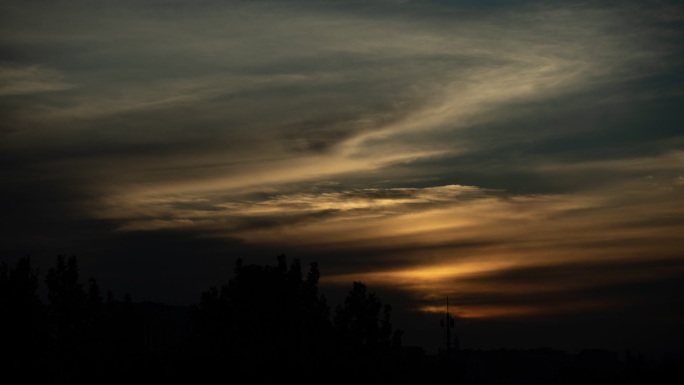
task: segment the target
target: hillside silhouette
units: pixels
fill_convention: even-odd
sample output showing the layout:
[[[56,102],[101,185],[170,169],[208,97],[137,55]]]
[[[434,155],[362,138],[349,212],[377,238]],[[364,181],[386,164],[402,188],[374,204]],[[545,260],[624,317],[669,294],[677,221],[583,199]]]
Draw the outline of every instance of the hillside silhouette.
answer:
[[[43,278],[32,265],[30,257],[22,257],[12,266],[0,261],[0,303],[3,338],[3,374],[10,378],[19,376],[27,381],[51,384],[116,383],[124,381],[188,381],[206,384],[221,384],[236,381],[251,383],[270,383],[294,380],[301,383],[484,384],[628,384],[659,383],[672,378],[682,378],[682,361],[655,363],[638,354],[621,361],[613,351],[587,350],[574,355],[550,349],[523,351],[502,349],[490,351],[449,349],[429,356],[418,346],[402,346],[403,330],[391,325],[392,307],[382,302],[363,282],[353,282],[343,302],[332,308],[318,289],[320,270],[315,262],[304,272],[298,258],[288,262],[284,255],[278,256],[274,265],[245,264],[238,258],[232,277],[220,286],[212,286],[202,293],[197,303],[187,307],[133,300],[128,294],[119,300],[110,292],[103,294],[94,276],[82,283],[76,257],[59,256]],[[43,301],[37,292],[42,283],[48,291]]]

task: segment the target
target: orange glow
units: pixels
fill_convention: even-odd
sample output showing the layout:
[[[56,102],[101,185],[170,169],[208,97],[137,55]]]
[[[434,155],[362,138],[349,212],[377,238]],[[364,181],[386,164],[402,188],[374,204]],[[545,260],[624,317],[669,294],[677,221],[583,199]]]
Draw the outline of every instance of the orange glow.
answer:
[[[337,275],[330,278],[330,282],[348,282],[351,280],[358,280],[372,282],[387,285],[411,286],[413,287],[434,285],[441,281],[492,271],[503,269],[512,265],[511,263],[504,260],[493,260],[489,261],[471,261],[449,265],[437,265],[412,268],[404,270],[375,272],[361,274],[347,275]]]
[[[550,306],[546,304],[542,307],[515,305],[485,306],[472,306],[468,307],[454,306],[450,306],[450,313],[460,318],[489,318],[538,316],[539,315],[568,313],[577,311],[617,306],[619,304],[602,301],[575,301],[577,302],[561,303]],[[444,307],[434,306],[427,306],[420,309],[420,311],[431,313],[444,313]]]
[[[453,306],[449,308],[451,314],[460,318],[492,318],[505,317],[528,316],[542,313],[542,309],[527,306],[507,306],[485,307],[455,307]],[[444,313],[445,311],[444,307],[434,306],[427,306],[419,309],[419,310],[427,313]]]

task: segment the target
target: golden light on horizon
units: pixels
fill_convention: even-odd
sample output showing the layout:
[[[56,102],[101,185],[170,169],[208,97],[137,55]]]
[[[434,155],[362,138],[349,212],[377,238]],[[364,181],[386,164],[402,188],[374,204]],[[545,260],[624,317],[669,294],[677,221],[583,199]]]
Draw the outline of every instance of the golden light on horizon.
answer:
[[[460,263],[413,267],[402,270],[373,272],[348,275],[337,275],[327,279],[330,282],[338,282],[343,283],[352,280],[358,280],[372,282],[385,285],[408,286],[413,288],[436,286],[440,282],[447,280],[451,280],[483,273],[501,270],[515,265],[509,261],[501,260],[492,260],[490,261],[468,261]]]
[[[468,319],[471,318],[506,318],[529,317],[555,315],[593,309],[605,309],[621,305],[615,302],[601,301],[575,301],[571,302],[558,303],[550,306],[548,304],[535,306],[525,305],[507,305],[485,306],[459,306],[458,303],[450,303],[449,309],[449,313],[460,318]],[[445,306],[432,305],[422,307],[418,310],[426,313],[443,314],[446,310]]]

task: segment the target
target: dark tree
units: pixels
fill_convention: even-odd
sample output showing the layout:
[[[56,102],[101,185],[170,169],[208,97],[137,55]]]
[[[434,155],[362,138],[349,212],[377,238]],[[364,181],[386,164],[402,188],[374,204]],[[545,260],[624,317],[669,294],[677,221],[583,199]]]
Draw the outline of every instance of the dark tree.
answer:
[[[45,307],[48,325],[49,341],[45,371],[52,382],[74,384],[91,382],[95,379],[101,383],[119,383],[123,381],[136,379],[140,380],[143,373],[152,373],[160,368],[155,365],[154,359],[145,348],[142,321],[136,312],[129,297],[121,301],[115,300],[110,292],[106,304],[102,298],[99,285],[94,277],[88,278],[86,290],[79,277],[80,273],[77,258],[59,255],[54,266],[49,269],[45,279],[48,303]],[[108,373],[104,379],[102,373]]]
[[[353,287],[343,304],[337,306],[334,322],[337,329],[345,339],[356,349],[363,349],[374,350],[380,347],[389,347],[390,339],[392,333],[390,320],[391,308],[388,304],[384,306],[374,293],[368,292],[366,285],[360,282],[353,282]]]
[[[233,277],[219,287],[211,287],[202,294],[198,305],[187,308],[175,308],[171,314],[167,305],[144,302],[134,303],[128,294],[119,302],[109,291],[104,302],[100,287],[93,277],[81,283],[77,258],[59,255],[44,279],[47,289],[47,301],[44,305],[38,296],[39,276],[28,257],[20,259],[13,268],[0,262],[0,304],[3,338],[2,350],[10,359],[6,362],[14,373],[39,382],[58,384],[189,381],[207,383],[224,383],[235,377],[250,383],[295,381],[310,384],[326,381],[413,383],[396,355],[401,344],[401,331],[392,332],[390,320],[391,307],[385,305],[361,283],[356,282],[343,304],[338,306],[333,323],[326,299],[318,290],[320,272],[316,263],[311,263],[305,275],[298,258],[289,263],[281,254],[273,267],[236,262]],[[179,316],[186,319],[180,342],[168,338],[177,330],[172,322]]]
[[[47,324],[42,304],[37,293],[38,286],[38,270],[32,267],[30,257],[26,256],[19,259],[11,269],[6,262],[0,262],[0,325],[2,332],[2,350],[9,361],[6,367],[19,373],[30,373],[37,379],[45,359],[44,352],[47,342]]]
[[[194,334],[191,348],[200,361],[195,363],[208,381],[224,380],[223,376],[217,376],[215,371],[229,368],[232,372],[253,380],[275,379],[288,377],[297,378],[304,373],[322,373],[322,368],[332,361],[334,346],[329,343],[334,337],[332,326],[328,319],[329,309],[323,296],[319,295],[317,286],[320,274],[316,264],[311,264],[307,277],[303,280],[300,262],[296,259],[288,266],[285,256],[280,255],[275,266],[244,265],[241,259],[236,262],[233,278],[219,288],[213,287],[202,294],[200,304],[193,310],[193,328]]]
[[[393,334],[391,322],[391,306],[382,304],[379,298],[373,292],[369,292],[365,284],[353,281],[353,285],[343,303],[337,306],[334,321],[335,328],[344,342],[347,360],[346,364],[348,373],[356,379],[394,380],[393,376],[398,375],[397,368],[395,364],[396,350],[400,348],[403,331],[398,330]]]
[[[79,280],[79,270],[77,260],[75,256],[66,259],[63,255],[59,255],[55,266],[50,268],[46,278],[46,283],[48,291],[48,308],[51,324],[55,327],[52,332],[56,334],[56,338],[67,340],[73,340],[82,328],[86,317],[84,316],[86,300],[87,296]]]

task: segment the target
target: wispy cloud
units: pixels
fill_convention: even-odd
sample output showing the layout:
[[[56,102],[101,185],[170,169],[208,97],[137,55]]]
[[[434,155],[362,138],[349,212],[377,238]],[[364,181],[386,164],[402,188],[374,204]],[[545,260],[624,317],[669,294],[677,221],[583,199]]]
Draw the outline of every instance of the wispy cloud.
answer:
[[[588,291],[680,272],[684,162],[681,127],[681,33],[671,24],[681,18],[681,8],[577,3],[471,6],[446,2],[385,2],[351,6],[345,2],[124,2],[103,6],[74,1],[29,8],[22,3],[2,3],[0,87],[2,176],[14,203],[27,189],[42,186],[39,202],[20,202],[6,209],[11,219],[49,207],[53,216],[107,224],[106,236],[172,231],[207,240],[239,239],[245,247],[260,245],[326,257],[329,284],[357,279],[410,293],[413,307],[429,310],[433,299],[451,293],[465,316],[532,314],[620,304],[613,295],[591,300]],[[565,291],[576,294],[551,307],[554,297]],[[515,294],[521,301],[494,294],[499,290]],[[589,269],[582,279],[571,276]]]
[[[670,185],[673,189],[652,189],[645,183],[639,182],[617,190],[568,195],[508,196],[499,193],[448,186],[423,192],[385,191],[376,201],[368,202],[366,193],[359,205],[358,194],[339,194],[301,195],[264,201],[269,209],[261,212],[255,204],[253,217],[274,215],[284,219],[272,227],[242,228],[233,233],[255,244],[276,244],[285,249],[305,250],[312,255],[324,255],[333,252],[341,256],[338,262],[329,261],[333,273],[326,278],[327,283],[345,284],[352,280],[360,280],[376,286],[401,288],[430,303],[446,296],[452,297],[462,316],[549,314],[560,309],[558,293],[576,293],[573,300],[562,300],[563,311],[576,311],[587,306],[603,306],[612,300],[606,297],[595,301],[590,298],[593,289],[681,275],[682,240],[680,234],[684,230],[683,211],[673,208],[681,200],[683,191],[673,181]],[[367,264],[364,272],[356,270],[356,260],[371,257],[393,260],[392,266]],[[327,215],[311,216],[305,223],[286,219],[313,208]],[[496,308],[508,295],[518,298],[521,302]],[[489,299],[483,304],[471,302],[484,295]],[[517,280],[512,278],[525,271],[528,278]],[[618,299],[613,297],[611,306],[623,306]],[[538,299],[533,302],[525,300],[531,295]]]
[[[21,95],[57,91],[71,88],[74,86],[64,80],[64,76],[58,71],[36,65],[32,65],[24,67],[8,65],[0,65],[0,96]]]

